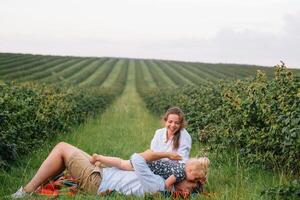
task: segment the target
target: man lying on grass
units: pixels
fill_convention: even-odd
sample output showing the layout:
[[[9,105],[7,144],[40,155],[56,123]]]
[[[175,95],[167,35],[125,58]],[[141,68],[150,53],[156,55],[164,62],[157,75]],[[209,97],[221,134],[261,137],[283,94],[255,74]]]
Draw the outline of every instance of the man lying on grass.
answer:
[[[186,179],[187,181],[201,182],[205,181],[207,174],[210,162],[208,158],[206,157],[192,158],[186,161],[186,163],[175,162],[174,160],[182,160],[182,157],[176,153],[170,152],[165,152],[166,156],[172,160],[163,160],[165,159],[156,160],[155,153],[149,150],[144,152],[147,162],[148,166],[153,173],[162,177],[165,179],[165,186],[168,190],[172,191],[176,183],[178,183]],[[132,171],[135,169],[132,165],[131,160],[124,160],[118,157],[113,157],[95,154],[94,153],[90,161],[93,164],[99,162],[107,166],[112,167],[116,167],[119,169],[128,171]],[[162,156],[163,154],[161,151],[160,153],[156,153],[157,154]],[[152,158],[148,157],[152,154]],[[150,162],[148,160],[155,160]]]
[[[52,177],[56,176],[66,169],[68,170],[71,175],[79,181],[79,188],[85,192],[93,194],[104,194],[108,191],[115,191],[122,194],[129,195],[143,196],[144,194],[148,193],[152,194],[161,191],[165,191],[165,180],[151,171],[147,165],[146,161],[152,161],[164,158],[171,158],[175,154],[168,152],[153,152],[149,150],[139,154],[135,153],[131,156],[131,160],[134,171],[125,171],[113,167],[101,168],[90,163],[91,156],[79,149],[65,142],[61,142],[56,145],[42,164],[35,175],[24,188],[22,186],[16,193],[12,194],[12,198],[22,198],[34,192],[44,183]],[[190,192],[197,187],[197,183],[190,181],[184,180],[175,185],[175,190],[181,192]]]

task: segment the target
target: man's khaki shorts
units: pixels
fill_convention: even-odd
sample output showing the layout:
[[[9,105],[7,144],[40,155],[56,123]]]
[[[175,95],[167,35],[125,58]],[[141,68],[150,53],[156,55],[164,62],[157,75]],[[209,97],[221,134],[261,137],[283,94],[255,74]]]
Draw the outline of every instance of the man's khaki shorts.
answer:
[[[102,168],[100,168],[90,163],[89,158],[90,156],[86,153],[82,151],[75,151],[67,162],[66,166],[71,175],[78,180],[79,184],[79,188],[88,193],[95,194],[97,193],[98,189],[102,179],[103,172]]]

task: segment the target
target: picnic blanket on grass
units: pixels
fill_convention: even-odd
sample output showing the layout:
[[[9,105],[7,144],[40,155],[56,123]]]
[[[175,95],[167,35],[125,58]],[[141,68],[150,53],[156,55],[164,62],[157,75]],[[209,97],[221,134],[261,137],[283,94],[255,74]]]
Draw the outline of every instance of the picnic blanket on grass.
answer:
[[[48,196],[57,196],[61,195],[74,196],[76,195],[78,188],[78,183],[75,178],[74,178],[66,171],[64,171],[64,172],[55,177],[47,182],[37,189],[36,194]]]

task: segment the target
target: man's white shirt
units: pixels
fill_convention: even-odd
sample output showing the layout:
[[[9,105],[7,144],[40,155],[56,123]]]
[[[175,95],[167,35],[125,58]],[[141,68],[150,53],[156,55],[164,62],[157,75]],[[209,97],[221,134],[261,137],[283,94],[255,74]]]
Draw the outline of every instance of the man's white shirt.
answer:
[[[142,196],[146,193],[153,193],[165,190],[165,180],[161,177],[153,173],[148,167],[144,158],[138,154],[134,153],[131,157],[131,162],[135,171],[126,171],[113,167],[103,168],[103,175],[101,183],[98,190],[98,194],[104,192],[108,190],[114,190],[119,193],[127,195],[131,195]]]

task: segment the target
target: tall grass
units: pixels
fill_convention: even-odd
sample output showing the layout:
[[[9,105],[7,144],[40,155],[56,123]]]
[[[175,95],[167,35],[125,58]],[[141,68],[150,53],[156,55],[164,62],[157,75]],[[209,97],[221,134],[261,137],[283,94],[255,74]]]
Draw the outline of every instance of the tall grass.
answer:
[[[269,196],[262,196],[261,192],[267,188],[280,184],[288,179],[285,175],[278,172],[277,173],[260,168],[260,166],[248,166],[243,163],[239,156],[239,152],[227,152],[223,154],[217,154],[213,152],[208,154],[211,161],[211,167],[208,179],[208,182],[204,189],[214,198],[211,199],[226,200],[224,199],[233,200],[248,200],[269,199]]]

